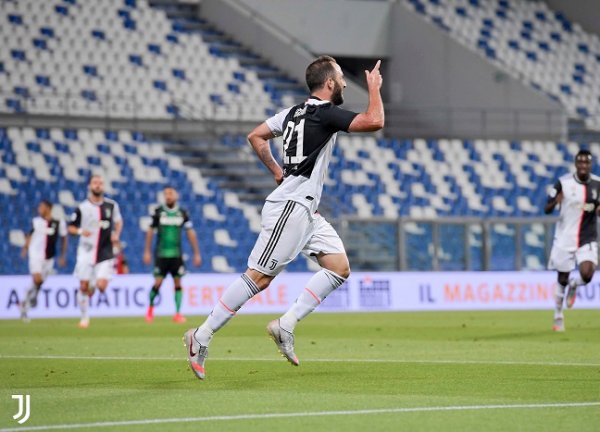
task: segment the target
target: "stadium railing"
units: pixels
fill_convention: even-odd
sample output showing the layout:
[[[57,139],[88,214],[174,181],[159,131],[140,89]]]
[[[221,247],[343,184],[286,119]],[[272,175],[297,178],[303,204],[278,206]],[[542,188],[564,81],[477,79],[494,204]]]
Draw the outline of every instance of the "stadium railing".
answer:
[[[568,133],[567,120],[565,113],[559,110],[507,109],[439,107],[429,107],[409,108],[398,105],[386,105],[386,132],[389,136],[400,137],[444,138],[452,137],[463,138],[495,138],[520,140],[525,139],[537,139],[557,141],[565,141]]]
[[[546,268],[552,241],[554,224],[558,219],[551,217],[516,218],[512,217],[494,218],[468,218],[454,217],[430,219],[398,218],[400,219],[343,217],[336,224],[344,241],[352,266],[355,270],[390,271],[451,271],[482,270],[489,271],[512,270],[542,270]]]

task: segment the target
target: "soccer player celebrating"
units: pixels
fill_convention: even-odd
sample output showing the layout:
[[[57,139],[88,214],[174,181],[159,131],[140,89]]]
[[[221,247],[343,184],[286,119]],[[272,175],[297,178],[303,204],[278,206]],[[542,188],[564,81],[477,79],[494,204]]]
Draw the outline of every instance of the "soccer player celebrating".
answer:
[[[37,297],[40,289],[45,280],[52,271],[54,267],[54,258],[56,254],[56,246],[59,235],[62,239],[61,248],[61,253],[59,259],[59,266],[64,267],[65,263],[65,256],[67,248],[67,230],[65,221],[53,219],[51,214],[52,210],[52,203],[46,200],[42,200],[38,206],[38,216],[32,219],[32,228],[26,239],[25,245],[22,250],[22,258],[28,255],[29,261],[29,268],[33,281],[31,288],[27,292],[25,298],[20,304],[21,319],[26,322],[29,321],[28,314],[29,309],[37,305]]]
[[[598,260],[597,229],[597,216],[599,204],[600,188],[600,178],[591,174],[592,156],[588,150],[580,150],[575,157],[576,173],[563,175],[549,191],[549,197],[544,210],[546,214],[550,214],[558,204],[560,208],[560,218],[556,225],[555,234],[549,262],[549,269],[558,271],[558,286],[555,294],[554,331],[565,331],[563,309],[565,291],[567,291],[566,305],[569,309],[574,305],[577,287],[589,283],[592,279]],[[579,276],[569,279],[570,272],[574,269],[576,264],[579,266]]]
[[[91,175],[88,186],[89,192],[88,198],[79,205],[71,217],[68,229],[70,234],[80,236],[77,253],[77,259],[74,274],[80,281],[80,288],[77,294],[77,299],[81,312],[80,328],[87,328],[89,324],[89,300],[92,296],[96,287],[103,293],[106,289],[114,271],[114,263],[113,244],[118,243],[123,224],[119,206],[115,201],[104,197],[104,182],[101,175]]]
[[[301,252],[315,259],[322,268],[306,283],[305,288],[293,305],[282,317],[269,323],[267,329],[280,351],[291,364],[298,366],[299,361],[294,351],[294,330],[297,323],[313,311],[331,292],[344,283],[351,271],[343,244],[336,231],[317,211],[329,163],[338,132],[363,132],[380,130],[384,124],[384,111],[380,90],[382,83],[379,60],[372,71],[365,71],[369,97],[367,111],[359,114],[339,108],[343,101],[343,90],[346,85],[341,68],[331,56],[320,56],[306,68],[306,82],[311,95],[305,102],[282,111],[256,127],[248,136],[248,140],[260,159],[271,172],[278,187],[267,197],[262,212],[262,229],[248,260],[248,269],[227,288],[207,319],[200,327],[188,330],[184,336],[189,363],[196,377],[204,380],[205,374],[204,362],[208,354],[208,346],[214,334],[232,318],[245,302],[269,286],[272,280]],[[274,159],[267,141],[276,136],[282,136],[284,153],[283,170]]]
[[[186,230],[188,239],[193,249],[193,264],[197,267],[201,265],[201,257],[196,234],[192,222],[189,218],[187,211],[178,206],[178,193],[172,186],[166,186],[163,191],[165,204],[157,207],[152,217],[152,223],[146,234],[146,239],[143,260],[146,265],[151,263],[151,247],[154,230],[157,230],[158,234],[155,251],[154,284],[150,292],[150,301],[145,320],[152,323],[154,317],[153,313],[154,303],[164,278],[169,274],[173,277],[175,292],[175,298],[176,312],[172,320],[180,324],[187,320],[180,313],[182,301],[182,292],[181,279],[186,272],[182,255],[181,240],[182,229]]]

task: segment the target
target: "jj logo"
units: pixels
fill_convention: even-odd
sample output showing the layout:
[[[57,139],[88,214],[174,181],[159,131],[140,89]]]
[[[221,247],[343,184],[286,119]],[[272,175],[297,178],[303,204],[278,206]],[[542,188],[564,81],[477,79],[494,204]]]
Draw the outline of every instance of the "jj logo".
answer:
[[[30,395],[12,395],[12,399],[18,399],[18,411],[14,416],[13,414],[13,419],[17,420],[19,424],[23,424],[29,419],[30,415]]]

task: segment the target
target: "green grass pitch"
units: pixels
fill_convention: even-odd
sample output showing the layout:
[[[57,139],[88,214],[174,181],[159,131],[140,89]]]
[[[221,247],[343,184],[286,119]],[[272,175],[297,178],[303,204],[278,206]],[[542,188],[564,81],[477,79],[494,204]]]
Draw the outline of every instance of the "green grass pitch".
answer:
[[[551,331],[552,311],[343,314],[314,314],[297,326],[296,351],[302,364],[296,369],[282,359],[264,330],[271,316],[239,315],[213,339],[207,364],[207,381],[198,381],[189,370],[181,337],[186,328],[202,323],[202,317],[190,317],[188,326],[173,324],[168,317],[160,317],[150,326],[141,318],[93,319],[88,330],[77,329],[75,320],[39,320],[26,324],[16,321],[0,321],[0,429],[59,430],[78,423],[72,430],[99,431],[228,431],[397,431],[600,431],[600,310],[575,310],[566,312],[566,333],[556,334]],[[20,426],[12,418],[18,405],[12,394],[31,394],[31,418]]]

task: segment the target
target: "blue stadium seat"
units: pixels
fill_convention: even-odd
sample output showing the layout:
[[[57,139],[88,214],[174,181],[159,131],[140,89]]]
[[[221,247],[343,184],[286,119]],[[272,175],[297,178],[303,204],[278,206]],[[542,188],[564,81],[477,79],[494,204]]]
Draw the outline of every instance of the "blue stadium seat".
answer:
[[[10,23],[14,25],[23,25],[23,18],[21,15],[17,14],[9,14],[8,17],[9,24]]]
[[[68,16],[69,14],[69,12],[68,7],[60,5],[56,5],[54,8],[54,11],[58,14],[64,16]]]
[[[48,76],[42,75],[36,75],[35,78],[36,83],[40,86],[45,87],[50,87],[51,85],[50,79]]]
[[[159,55],[161,54],[161,46],[158,44],[151,43],[147,45],[147,47],[149,52],[154,54]]]

